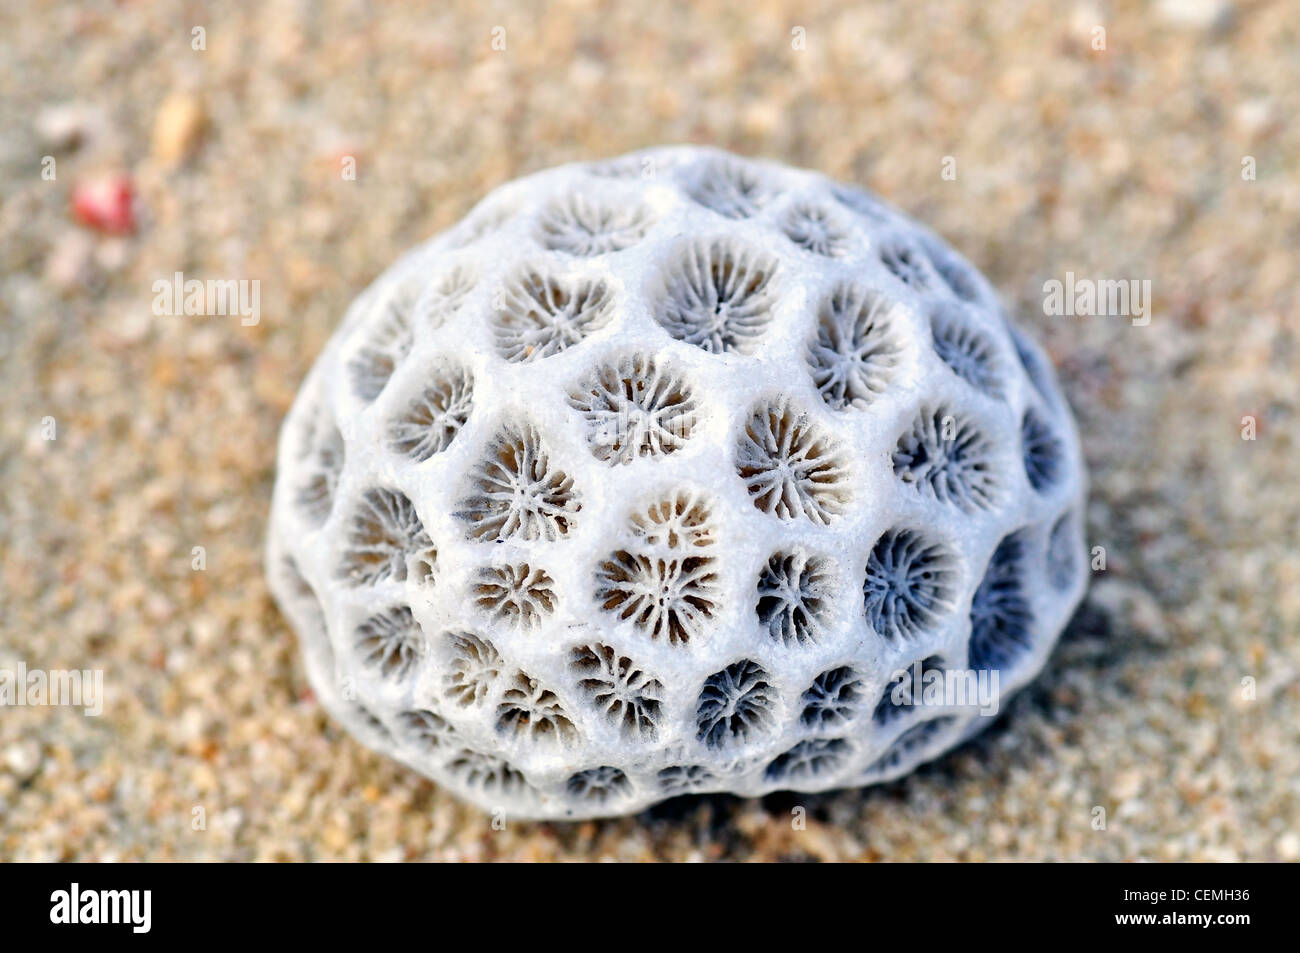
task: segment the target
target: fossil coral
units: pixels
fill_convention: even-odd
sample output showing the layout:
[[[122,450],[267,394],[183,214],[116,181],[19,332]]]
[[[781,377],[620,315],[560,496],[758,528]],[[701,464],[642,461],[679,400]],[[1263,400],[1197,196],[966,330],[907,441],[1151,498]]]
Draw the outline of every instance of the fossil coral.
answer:
[[[989,283],[941,240],[867,192],[811,173],[700,148],[673,147],[542,172],[490,194],[462,222],[404,257],[359,297],[301,389],[282,433],[266,563],[272,589],[301,641],[307,674],[321,704],[361,742],[411,765],[470,802],[517,817],[580,818],[627,813],[680,794],[826,790],[898,778],[986,725],[978,707],[934,692],[964,675],[996,672],[1002,697],[1021,688],[1039,669],[1086,585],[1084,479],[1075,427],[1045,354],[1007,319]]]

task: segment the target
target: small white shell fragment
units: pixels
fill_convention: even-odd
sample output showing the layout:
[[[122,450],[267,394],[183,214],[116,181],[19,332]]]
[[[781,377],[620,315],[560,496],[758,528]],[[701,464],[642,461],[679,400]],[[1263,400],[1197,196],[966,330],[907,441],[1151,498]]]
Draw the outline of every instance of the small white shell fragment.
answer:
[[[1075,425],[1044,355],[1008,322],[987,280],[934,235],[871,195],[812,173],[703,148],[671,147],[541,172],[499,187],[456,226],[407,254],[357,299],[301,389],[282,431],[268,545],[270,587],[299,635],[311,683],[323,706],[355,736],[487,810],[522,818],[578,818],[625,814],[682,793],[816,791],[875,783],[905,774],[991,723],[989,715],[1038,672],[1086,587],[1082,517],[1086,486]],[[895,678],[902,671],[938,686],[976,685],[967,699],[924,693],[911,702]]]

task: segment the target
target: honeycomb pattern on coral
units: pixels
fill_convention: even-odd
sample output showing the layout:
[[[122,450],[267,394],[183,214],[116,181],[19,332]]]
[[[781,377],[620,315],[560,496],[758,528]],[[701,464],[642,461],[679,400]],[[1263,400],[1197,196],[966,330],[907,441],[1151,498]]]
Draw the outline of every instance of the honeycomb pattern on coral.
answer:
[[[521,817],[576,818],[627,813],[680,793],[826,790],[897,778],[988,724],[974,707],[897,692],[896,673],[997,672],[1002,702],[1039,670],[1085,586],[1082,465],[1075,427],[1044,355],[1008,322],[988,282],[935,236],[867,193],[804,171],[684,146],[551,170],[497,188],[459,225],[408,254],[357,299],[303,386],[284,426],[267,553],[271,587],[299,635],[310,680],[324,707],[356,736],[486,809]]]

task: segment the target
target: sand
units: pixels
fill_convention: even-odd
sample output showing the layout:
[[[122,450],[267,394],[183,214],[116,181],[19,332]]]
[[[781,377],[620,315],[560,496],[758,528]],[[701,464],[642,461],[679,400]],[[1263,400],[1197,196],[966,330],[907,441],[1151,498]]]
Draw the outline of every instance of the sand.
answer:
[[[0,858],[24,860],[1191,860],[1300,860],[1300,506],[1296,248],[1300,246],[1300,21],[1293,2],[805,4],[794,14],[773,3],[556,3],[541,13],[506,4],[251,3],[198,6],[140,1],[120,4],[22,4],[0,7],[0,382],[0,668],[102,670],[105,698],[99,718],[69,707],[0,708]],[[278,427],[299,383],[352,297],[409,245],[453,223],[494,184],[559,162],[689,140],[811,167],[870,187],[943,233],[993,280],[1021,320],[1049,349],[1080,422],[1093,488],[1086,533],[1107,561],[1043,675],[985,735],[908,778],[887,786],[820,797],[679,800],[642,816],[582,825],[508,823],[504,830],[406,769],[368,751],[328,722],[307,687],[292,634],[268,596],[260,563]],[[1151,281],[1151,320],[1044,315],[1043,283],[1066,276]],[[260,280],[261,317],[154,315],[152,284],[179,271],[188,277]],[[73,221],[70,196],[102,172],[126,173],[139,195],[135,231],[112,237]],[[354,181],[339,174],[346,155],[357,159]]]

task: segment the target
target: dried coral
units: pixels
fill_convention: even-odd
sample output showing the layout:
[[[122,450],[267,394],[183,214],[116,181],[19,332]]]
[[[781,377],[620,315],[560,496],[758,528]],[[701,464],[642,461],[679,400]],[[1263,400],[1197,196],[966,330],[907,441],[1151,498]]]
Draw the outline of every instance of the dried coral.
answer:
[[[608,285],[599,279],[567,279],[530,268],[519,273],[506,283],[498,310],[493,313],[492,320],[498,351],[511,362],[530,362],[556,355],[577,344],[607,324],[613,312],[614,296]]]
[[[282,439],[266,566],[272,588],[300,636],[315,697],[362,742],[408,763],[480,806],[516,817],[579,818],[627,813],[681,793],[815,791],[894,778],[974,732],[971,710],[912,698],[914,676],[947,678],[957,666],[1000,670],[1002,692],[1019,689],[1041,663],[1085,586],[1083,478],[1074,427],[1044,354],[1002,316],[988,283],[954,251],[867,192],[800,172],[699,148],[667,148],[545,172],[485,198],[465,220],[384,275],[357,303],[293,407]]]
[[[992,443],[970,419],[944,406],[922,411],[899,440],[893,455],[894,472],[902,482],[915,488],[922,494],[965,510],[988,509],[995,505],[1000,490]]]
[[[579,676],[577,684],[598,710],[603,712],[609,720],[619,726],[625,736],[641,739],[653,739],[658,728],[664,691],[662,683],[640,668],[627,657],[604,645],[575,647],[571,664]]]
[[[542,214],[539,225],[540,240],[546,248],[581,256],[591,256],[618,251],[633,246],[644,236],[653,220],[645,206],[594,200],[581,193],[571,193],[547,207]]]
[[[706,678],[698,699],[696,717],[698,738],[709,747],[716,748],[742,744],[775,728],[776,691],[769,682],[769,676],[763,668],[751,660],[741,660]]]
[[[743,354],[753,353],[773,317],[775,298],[774,276],[778,267],[776,260],[737,241],[693,241],[679,251],[666,271],[663,289],[656,304],[654,315],[659,324],[673,337],[714,353],[733,351]]]
[[[738,443],[736,456],[738,472],[746,484],[750,496],[756,508],[785,520],[802,517],[823,525],[843,512],[851,496],[847,460],[830,436],[789,401],[782,400],[755,408]]]
[[[549,452],[536,429],[530,426],[507,425],[492,442],[486,455],[473,470],[469,494],[464,498],[460,515],[469,525],[471,535],[479,540],[495,541],[512,537],[553,541],[567,535],[580,506],[573,479],[565,472],[552,466]]]
[[[448,447],[466,421],[472,408],[473,379],[470,373],[463,369],[438,374],[413,403],[399,416],[389,423],[388,438],[393,449],[419,462],[427,460]]]
[[[888,639],[914,639],[954,606],[956,560],[942,544],[932,542],[913,530],[890,530],[877,541],[868,559],[863,590],[867,620],[875,632]]]
[[[779,552],[771,556],[759,579],[757,589],[756,614],[773,641],[786,645],[816,642],[826,623],[831,599],[828,574],[821,560],[800,551],[791,553]]]
[[[629,463],[641,457],[666,455],[681,448],[694,429],[698,403],[693,391],[683,379],[650,356],[638,354],[601,366],[568,394],[569,404],[583,415],[587,424],[587,438],[595,458],[612,463]]]
[[[864,408],[887,387],[900,356],[901,347],[892,329],[892,303],[886,297],[849,283],[842,283],[825,296],[819,307],[816,341],[810,346],[808,359],[814,381],[827,405],[837,410],[850,406]]]

